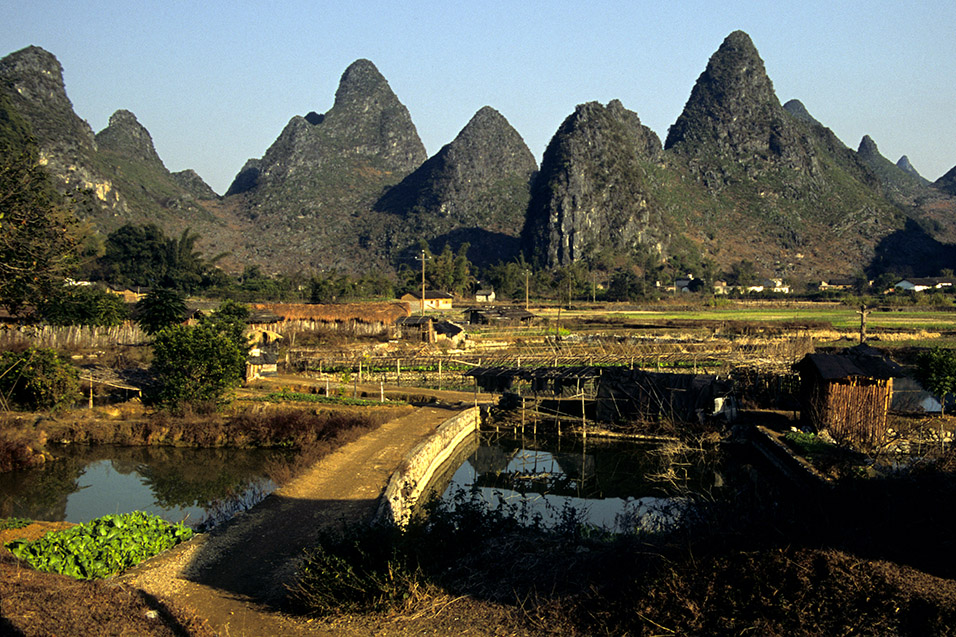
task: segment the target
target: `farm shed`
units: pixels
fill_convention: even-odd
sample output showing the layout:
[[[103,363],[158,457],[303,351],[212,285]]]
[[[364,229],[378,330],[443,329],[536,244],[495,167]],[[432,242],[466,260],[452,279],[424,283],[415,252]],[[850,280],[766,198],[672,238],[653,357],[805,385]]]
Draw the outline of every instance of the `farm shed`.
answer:
[[[893,378],[906,376],[903,368],[869,345],[859,345],[837,353],[820,353],[808,354],[794,366],[801,378],[801,420],[816,431],[826,429],[835,440],[868,446],[880,443],[887,433],[887,417],[893,397]]]
[[[608,421],[657,421],[670,419],[679,422],[701,422],[705,419],[716,417],[732,421],[736,416],[736,403],[732,393],[732,382],[712,375],[649,372],[619,368],[606,370],[600,379],[597,390],[597,419]]]

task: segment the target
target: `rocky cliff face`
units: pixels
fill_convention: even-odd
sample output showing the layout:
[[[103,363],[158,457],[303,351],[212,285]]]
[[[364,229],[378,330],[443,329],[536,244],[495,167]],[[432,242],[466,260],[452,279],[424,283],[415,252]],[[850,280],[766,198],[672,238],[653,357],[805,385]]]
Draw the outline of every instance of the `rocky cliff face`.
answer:
[[[215,233],[223,224],[197,205],[196,198],[174,181],[157,154],[149,134],[130,111],[121,110],[112,115],[108,127],[95,136],[88,124],[75,114],[63,83],[62,68],[54,56],[41,48],[31,46],[0,59],[0,88],[9,98],[9,104],[29,125],[40,153],[40,160],[71,197],[78,215],[93,222],[101,232],[106,233],[125,223],[156,223],[169,233],[178,233],[188,225]]]
[[[10,105],[28,124],[36,142],[41,161],[60,184],[64,192],[83,202],[82,216],[92,215],[102,217],[128,214],[125,198],[116,191],[108,171],[98,162],[96,142],[91,127],[76,115],[63,84],[62,68],[55,56],[41,48],[31,46],[8,55],[0,61],[0,89],[7,93]]]
[[[466,241],[473,247],[468,253],[472,260],[484,264],[516,256],[519,235],[524,224],[529,197],[529,182],[537,167],[534,157],[521,137],[501,114],[491,107],[485,106],[477,112],[456,138],[385,194],[375,205],[376,210],[392,214],[392,244],[410,246],[419,238],[429,238],[433,250],[441,250],[446,240],[455,249]]]
[[[661,207],[655,199],[654,166],[661,156],[661,143],[655,133],[641,124],[637,115],[615,100],[604,106],[595,102],[580,105],[562,124],[546,149],[540,171],[534,180],[523,240],[533,262],[544,265],[564,265],[606,251],[630,251],[640,245],[648,245],[659,251],[662,234]]]
[[[662,153],[645,133],[622,133],[635,130],[636,116],[623,117],[619,105],[604,111],[590,104],[580,108],[564,123],[550,145],[534,185],[525,234],[526,248],[539,263],[565,264],[605,250],[629,252],[639,245],[653,245],[667,258],[669,236],[679,236],[693,244],[699,252],[724,267],[742,259],[753,260],[762,272],[815,277],[834,272],[848,272],[873,259],[876,242],[903,225],[903,215],[884,197],[879,183],[854,153],[811,116],[799,102],[790,101],[788,110],[781,106],[756,48],[744,32],[731,33],[711,58],[694,87],[681,115],[670,129]]]
[[[256,226],[255,240],[248,248],[275,267],[300,268],[305,265],[353,270],[375,263],[383,264],[387,252],[375,220],[367,213],[383,191],[401,180],[425,160],[426,153],[408,113],[374,65],[367,60],[358,60],[345,70],[337,90],[334,105],[327,113],[293,117],[262,158],[248,162],[229,188],[226,198],[238,198],[232,202]]]

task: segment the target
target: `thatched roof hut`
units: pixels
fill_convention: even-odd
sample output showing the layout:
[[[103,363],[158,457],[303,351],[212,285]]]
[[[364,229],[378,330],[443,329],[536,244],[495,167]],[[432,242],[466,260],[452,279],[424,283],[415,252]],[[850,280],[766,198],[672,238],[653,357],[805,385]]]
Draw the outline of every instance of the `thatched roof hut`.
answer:
[[[397,302],[381,302],[375,303],[311,304],[289,304],[285,303],[263,304],[251,304],[250,309],[254,315],[261,313],[272,315],[275,319],[266,324],[257,325],[281,332],[291,329],[304,330],[335,329],[366,335],[380,334],[393,328],[396,322],[401,318],[409,316],[410,312],[408,304]]]

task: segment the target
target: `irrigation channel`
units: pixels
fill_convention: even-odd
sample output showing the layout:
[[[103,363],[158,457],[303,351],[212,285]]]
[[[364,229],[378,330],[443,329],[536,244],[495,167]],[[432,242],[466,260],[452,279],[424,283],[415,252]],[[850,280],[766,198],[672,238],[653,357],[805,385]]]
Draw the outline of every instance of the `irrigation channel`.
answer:
[[[487,505],[530,520],[539,515],[543,523],[554,525],[572,519],[615,532],[662,530],[679,523],[692,496],[715,497],[720,490],[729,487],[721,452],[714,446],[690,447],[678,441],[641,441],[629,439],[546,435],[525,435],[518,431],[497,432],[484,430],[473,434],[461,443],[430,482],[419,504],[440,496],[450,507],[463,500],[478,498]]]
[[[266,475],[269,464],[283,461],[284,452],[273,450],[247,450],[219,448],[126,447],[106,445],[87,447],[72,444],[57,451],[58,460],[40,468],[0,474],[0,516],[82,523],[103,515],[141,510],[174,522],[184,521],[195,528],[207,528],[227,519],[237,511],[250,507],[276,488]]]

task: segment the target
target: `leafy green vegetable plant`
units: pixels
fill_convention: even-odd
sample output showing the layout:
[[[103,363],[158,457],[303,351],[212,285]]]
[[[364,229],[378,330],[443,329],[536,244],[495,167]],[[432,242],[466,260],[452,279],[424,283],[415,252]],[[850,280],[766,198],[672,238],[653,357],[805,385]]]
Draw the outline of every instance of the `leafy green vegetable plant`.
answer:
[[[173,525],[158,517],[140,511],[116,515],[108,515],[62,531],[52,532],[32,542],[17,540],[6,545],[13,554],[40,571],[63,574],[79,579],[103,578],[126,569],[148,558],[158,554],[190,538],[194,532],[181,523]]]

